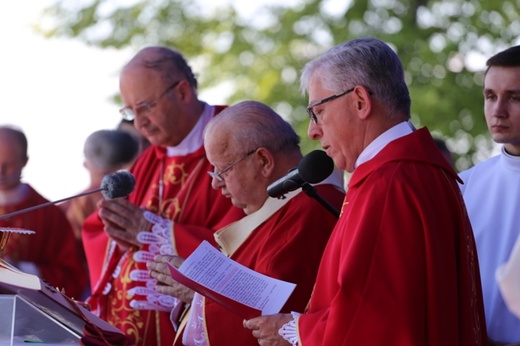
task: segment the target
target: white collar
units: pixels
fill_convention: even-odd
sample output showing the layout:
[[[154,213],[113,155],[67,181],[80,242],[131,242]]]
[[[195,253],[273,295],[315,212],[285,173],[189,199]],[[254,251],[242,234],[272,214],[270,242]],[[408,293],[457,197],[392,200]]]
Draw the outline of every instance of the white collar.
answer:
[[[380,135],[367,146],[361,153],[356,161],[355,168],[364,163],[368,161],[374,157],[389,143],[394,140],[407,135],[411,133],[415,130],[414,126],[408,121],[403,121],[384,132]]]
[[[204,109],[199,119],[194,127],[190,132],[178,145],[174,146],[167,146],[167,157],[178,156],[182,156],[187,155],[196,151],[203,145],[203,132],[205,127],[210,120],[214,115],[215,107],[204,103]]]
[[[520,171],[520,156],[515,156],[508,153],[506,151],[504,146],[502,146],[501,151],[501,164],[507,168],[517,172]]]

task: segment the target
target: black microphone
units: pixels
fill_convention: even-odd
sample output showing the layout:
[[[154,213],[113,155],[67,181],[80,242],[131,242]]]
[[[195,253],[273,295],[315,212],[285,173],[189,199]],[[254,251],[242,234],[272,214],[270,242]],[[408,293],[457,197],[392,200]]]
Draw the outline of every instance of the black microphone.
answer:
[[[280,198],[288,192],[296,190],[306,183],[313,184],[321,182],[329,176],[334,171],[334,164],[332,159],[322,150],[315,150],[303,157],[298,166],[292,169],[283,177],[270,184],[267,189],[268,193],[270,197]]]
[[[127,196],[132,192],[135,186],[135,177],[129,172],[125,170],[120,170],[120,171],[110,174],[104,176],[101,182],[100,188],[55,201],[45,203],[35,206],[13,212],[8,214],[0,215],[0,220],[51,205],[60,203],[72,199],[101,191],[104,197],[108,199],[113,199]]]
[[[101,182],[100,189],[103,195],[107,199],[113,199],[128,196],[133,190],[135,186],[135,177],[128,171],[124,170],[120,170],[120,171],[110,174],[104,176]]]

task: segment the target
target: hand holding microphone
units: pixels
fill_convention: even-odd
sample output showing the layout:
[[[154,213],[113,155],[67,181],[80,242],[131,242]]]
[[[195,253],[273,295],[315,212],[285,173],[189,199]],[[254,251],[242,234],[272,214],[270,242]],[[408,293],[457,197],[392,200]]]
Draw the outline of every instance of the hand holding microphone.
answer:
[[[129,186],[126,182],[131,178],[124,175],[113,176],[109,175],[103,178],[102,185],[105,188],[103,193],[106,198],[98,202],[98,214],[104,225],[104,230],[110,238],[117,242],[120,249],[124,251],[130,247],[142,247],[137,238],[138,232],[149,231],[151,224],[144,216],[145,209],[134,204],[125,199],[119,199],[118,197],[129,193]],[[134,189],[132,185],[130,192]]]

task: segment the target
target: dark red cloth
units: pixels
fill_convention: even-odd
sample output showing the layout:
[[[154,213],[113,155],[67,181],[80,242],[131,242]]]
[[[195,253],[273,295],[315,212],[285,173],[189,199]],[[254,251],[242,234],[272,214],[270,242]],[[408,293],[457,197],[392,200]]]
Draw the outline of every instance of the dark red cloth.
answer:
[[[130,339],[122,333],[118,333],[110,331],[103,330],[91,324],[86,323],[83,329],[83,335],[80,340],[80,345],[85,346],[131,346],[132,344]]]
[[[428,345],[459,346],[486,345],[487,341],[477,254],[471,227],[457,183],[457,175],[440,154],[427,130],[422,129],[390,143],[371,160],[357,167],[350,180],[340,219],[325,250],[308,311],[299,318],[298,330],[302,346],[333,345],[391,345],[407,346]]]
[[[61,209],[53,204],[45,207],[0,220],[0,227],[20,228],[35,231],[33,235],[12,233],[8,242],[5,259],[15,265],[19,261],[33,262],[41,273],[40,278],[57,288],[64,289],[66,296],[79,299],[88,284],[88,274],[82,264],[79,250],[72,228]],[[29,186],[28,196],[18,203],[7,206],[0,206],[0,215],[2,215],[50,202]]]

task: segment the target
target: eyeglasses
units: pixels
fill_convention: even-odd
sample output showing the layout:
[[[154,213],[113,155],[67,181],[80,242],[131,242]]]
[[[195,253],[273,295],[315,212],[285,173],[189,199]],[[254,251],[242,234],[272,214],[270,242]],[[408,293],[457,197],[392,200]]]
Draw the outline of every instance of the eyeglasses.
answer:
[[[306,108],[308,114],[313,123],[317,125],[318,121],[316,114],[314,112],[313,108],[319,105],[321,105],[336,99],[351,92],[356,88],[354,87],[345,91],[328,97],[314,103],[313,103]]]
[[[142,102],[136,105],[136,110],[129,106],[123,108],[119,110],[121,115],[124,120],[131,121],[135,119],[136,113],[143,113],[148,114],[152,108],[156,106],[158,101],[171,90],[175,88],[182,80],[178,80],[170,86],[161,94],[153,101],[149,102]]]
[[[255,153],[257,149],[254,149],[245,154],[245,156],[234,162],[219,172],[209,171],[207,172],[212,178],[216,179],[220,182],[224,181],[223,175],[229,171],[237,164],[251,155]]]

